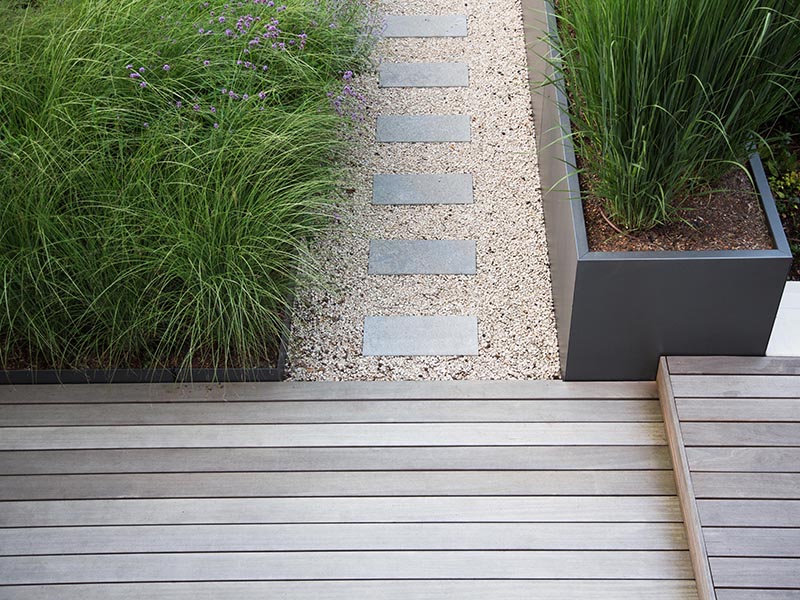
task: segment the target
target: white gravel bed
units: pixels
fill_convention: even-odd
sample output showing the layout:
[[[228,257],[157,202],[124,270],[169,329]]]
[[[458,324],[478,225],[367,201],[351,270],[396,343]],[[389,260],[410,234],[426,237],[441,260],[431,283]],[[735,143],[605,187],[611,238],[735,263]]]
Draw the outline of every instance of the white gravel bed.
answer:
[[[402,0],[382,0],[379,5],[385,14],[467,14],[469,37],[450,39],[388,39],[380,41],[375,52],[376,62],[466,62],[469,66],[469,88],[419,89],[379,89],[377,73],[361,77],[355,84],[370,98],[365,130],[359,137],[349,158],[347,186],[351,191],[351,201],[339,211],[340,220],[312,250],[323,267],[327,291],[299,290],[289,354],[292,380],[526,379],[548,379],[558,377],[558,354],[528,86],[520,0]],[[363,318],[368,315],[472,315],[478,318],[480,348],[477,357],[362,357]],[[369,239],[475,239],[477,244],[477,274],[473,276],[447,275],[367,276]],[[438,172],[471,173],[474,181],[474,205],[405,206],[371,206],[372,176],[377,173],[434,173]],[[473,140],[469,143],[421,144],[378,144],[374,138],[377,114],[470,114]]]

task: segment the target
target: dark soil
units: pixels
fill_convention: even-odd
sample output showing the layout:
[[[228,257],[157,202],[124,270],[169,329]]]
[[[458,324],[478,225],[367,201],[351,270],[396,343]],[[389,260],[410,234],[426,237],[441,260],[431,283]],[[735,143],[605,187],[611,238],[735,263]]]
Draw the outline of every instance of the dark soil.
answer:
[[[584,201],[584,212],[590,250],[605,252],[646,251],[679,251],[772,249],[774,246],[759,199],[746,173],[736,168],[711,188],[684,198],[678,204],[679,221],[646,231],[628,232],[619,230],[606,219],[601,199],[588,197]],[[581,188],[589,183],[582,177]]]

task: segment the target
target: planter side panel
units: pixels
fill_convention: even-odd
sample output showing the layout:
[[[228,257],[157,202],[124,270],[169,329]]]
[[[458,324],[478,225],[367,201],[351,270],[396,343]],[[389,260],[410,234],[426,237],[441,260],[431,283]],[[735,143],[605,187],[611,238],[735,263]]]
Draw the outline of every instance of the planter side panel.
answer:
[[[726,355],[757,356],[764,355],[782,292],[786,268],[786,258],[749,253],[750,256],[718,258],[710,257],[686,259],[602,259],[590,254],[578,262],[571,331],[564,378],[570,380],[650,380],[655,378],[659,357],[663,355]]]
[[[548,19],[554,27],[554,15],[550,3],[543,0],[523,0],[523,12],[530,78],[531,94],[538,154],[538,161],[551,272],[552,290],[563,376],[571,325],[571,316],[579,249],[574,232],[576,218],[582,223],[583,217],[574,165],[575,159],[571,141],[565,137],[569,131],[568,116],[558,107],[566,104],[566,99],[555,84],[542,84],[554,75],[554,70],[545,57],[553,53],[543,38],[548,30]]]

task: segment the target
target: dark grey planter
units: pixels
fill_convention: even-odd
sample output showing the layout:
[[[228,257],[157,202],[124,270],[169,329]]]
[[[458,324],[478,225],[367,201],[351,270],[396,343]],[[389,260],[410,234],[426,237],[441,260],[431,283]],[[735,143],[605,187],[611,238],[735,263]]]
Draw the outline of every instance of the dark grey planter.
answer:
[[[542,39],[557,30],[552,6],[548,0],[523,0],[534,118],[536,128],[540,172],[563,380],[654,380],[660,355],[720,355],[761,356],[765,353],[791,261],[791,253],[758,155],[751,156],[750,165],[775,245],[775,250],[658,252],[591,252],[588,247],[573,146],[565,134],[570,131],[566,96],[558,81],[541,87],[540,83],[554,77],[553,70],[544,57],[553,52]]]

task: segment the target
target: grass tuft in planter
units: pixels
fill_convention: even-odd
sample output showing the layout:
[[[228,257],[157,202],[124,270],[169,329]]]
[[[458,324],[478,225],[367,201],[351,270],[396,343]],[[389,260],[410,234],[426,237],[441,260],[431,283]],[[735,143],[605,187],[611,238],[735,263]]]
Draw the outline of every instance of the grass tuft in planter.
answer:
[[[339,178],[335,157],[344,150],[339,133],[363,101],[350,86],[351,70],[364,65],[369,52],[368,15],[360,0],[252,0],[236,3],[171,0],[43,0],[23,9],[18,1],[0,1],[0,367],[63,367],[262,366],[278,342],[289,292],[296,280],[314,269],[302,256],[307,239],[327,225]]]
[[[604,200],[609,217],[625,230],[648,229],[675,219],[675,201],[698,185],[713,182],[726,171],[746,163],[747,149],[759,132],[795,102],[800,90],[800,4],[795,0],[674,0],[633,2],[626,0],[558,0],[561,35],[551,40],[562,58],[554,67],[567,81],[574,141],[586,171],[593,173],[592,194]]]

